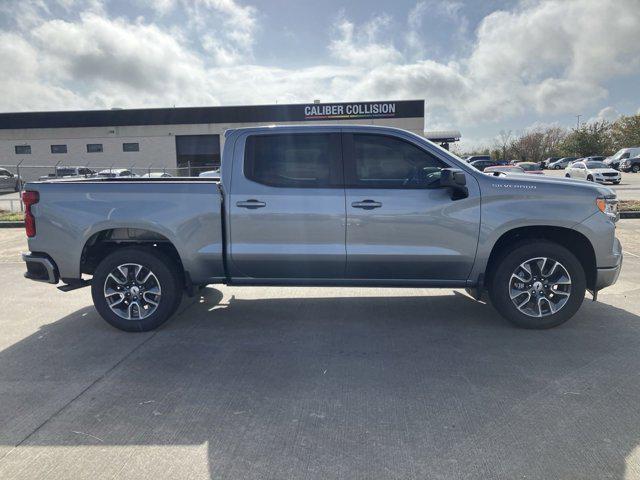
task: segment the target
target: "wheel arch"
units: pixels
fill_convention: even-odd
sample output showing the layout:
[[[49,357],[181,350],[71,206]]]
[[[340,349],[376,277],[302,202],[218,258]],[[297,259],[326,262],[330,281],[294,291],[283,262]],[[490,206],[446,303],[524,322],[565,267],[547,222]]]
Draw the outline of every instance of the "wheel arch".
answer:
[[[92,234],[83,245],[80,261],[80,273],[93,274],[97,266],[107,255],[120,248],[131,246],[138,246],[153,249],[157,249],[174,261],[184,277],[186,272],[180,254],[171,240],[161,233],[145,228],[137,228],[115,227],[100,230]]]
[[[510,247],[520,242],[528,240],[545,240],[554,242],[566,248],[575,255],[583,266],[587,282],[587,288],[591,289],[595,288],[597,273],[596,256],[593,246],[587,237],[578,231],[566,227],[550,226],[527,226],[512,229],[502,234],[494,244],[488,260],[485,272],[485,283],[489,285],[497,265],[504,254],[508,252]]]

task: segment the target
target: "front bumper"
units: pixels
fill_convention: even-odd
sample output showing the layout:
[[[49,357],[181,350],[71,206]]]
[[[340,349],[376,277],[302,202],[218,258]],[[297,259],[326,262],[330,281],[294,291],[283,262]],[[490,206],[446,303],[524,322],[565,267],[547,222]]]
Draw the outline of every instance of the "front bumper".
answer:
[[[24,275],[27,278],[32,280],[55,284],[59,283],[59,275],[57,267],[55,263],[48,255],[40,253],[23,253],[22,257],[26,264],[27,270]]]
[[[595,181],[599,183],[607,183],[620,182],[621,180],[621,176],[619,173],[617,176],[603,177],[595,177]]]
[[[602,268],[597,268],[596,282],[594,291],[597,291],[612,285],[617,281],[622,267],[623,259],[623,254],[621,245],[618,239],[615,237],[614,252],[619,260],[616,265],[612,267]]]

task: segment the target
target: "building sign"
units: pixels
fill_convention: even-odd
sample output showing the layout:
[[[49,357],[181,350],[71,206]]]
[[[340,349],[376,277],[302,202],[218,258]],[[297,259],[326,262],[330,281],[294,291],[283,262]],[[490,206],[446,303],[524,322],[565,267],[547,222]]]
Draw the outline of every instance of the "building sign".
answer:
[[[305,120],[326,119],[349,119],[366,118],[389,117],[395,117],[396,113],[396,102],[386,102],[374,103],[369,102],[365,103],[329,104],[311,104],[304,107]]]
[[[395,101],[381,101],[307,104],[292,104],[198,107],[76,111],[0,113],[0,129],[99,127],[193,124],[218,124],[249,123],[262,124],[274,122],[282,122],[324,120],[373,119],[382,118],[424,118],[424,100],[397,100]]]

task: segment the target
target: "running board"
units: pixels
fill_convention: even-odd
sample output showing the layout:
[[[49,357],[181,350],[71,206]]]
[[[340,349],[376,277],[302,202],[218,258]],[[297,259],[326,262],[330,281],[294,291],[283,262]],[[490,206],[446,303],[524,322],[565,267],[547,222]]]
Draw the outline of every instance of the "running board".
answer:
[[[78,280],[68,284],[65,284],[61,286],[57,287],[60,291],[67,292],[85,287],[91,284],[91,280],[87,280],[83,279],[82,280]]]

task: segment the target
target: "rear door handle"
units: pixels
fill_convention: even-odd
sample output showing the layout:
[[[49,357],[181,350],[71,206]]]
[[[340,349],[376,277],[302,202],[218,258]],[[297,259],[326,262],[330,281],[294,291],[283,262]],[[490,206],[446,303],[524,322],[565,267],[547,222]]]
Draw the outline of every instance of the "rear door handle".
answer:
[[[359,202],[354,202],[350,205],[354,208],[359,208],[367,210],[369,210],[382,207],[382,203],[372,200],[367,199]]]
[[[251,200],[243,201],[238,201],[236,204],[237,207],[250,209],[254,209],[261,208],[266,206],[266,203],[264,202],[253,199],[249,199]]]

